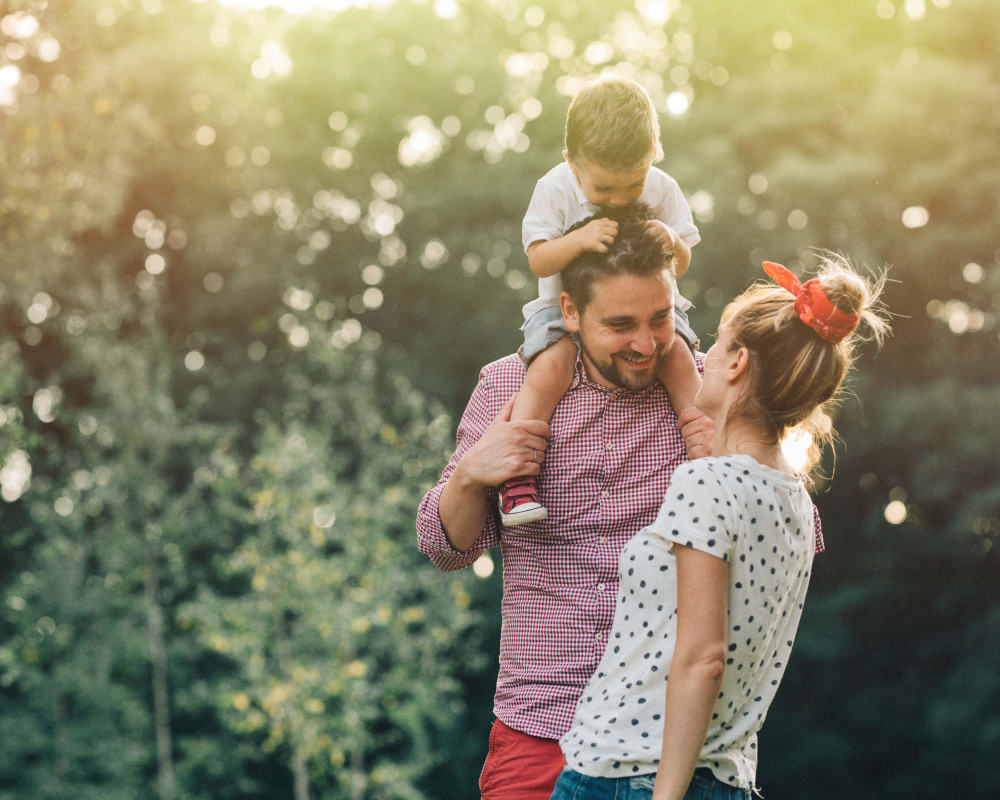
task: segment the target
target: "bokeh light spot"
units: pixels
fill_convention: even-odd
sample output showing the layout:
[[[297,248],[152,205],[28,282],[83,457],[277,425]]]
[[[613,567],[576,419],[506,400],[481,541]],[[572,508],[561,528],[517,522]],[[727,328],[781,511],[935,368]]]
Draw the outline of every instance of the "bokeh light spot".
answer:
[[[808,215],[803,209],[795,209],[788,214],[787,221],[788,226],[793,230],[798,231],[805,229],[808,224]]]
[[[152,275],[158,275],[162,273],[166,267],[166,260],[162,255],[153,253],[146,257],[144,264],[145,270]]]
[[[886,521],[893,525],[898,525],[905,521],[907,517],[907,509],[905,503],[899,500],[893,500],[885,506],[884,515]]]
[[[483,552],[473,564],[473,571],[476,576],[483,579],[487,578],[493,574],[494,570],[494,561],[487,552]]]
[[[980,283],[983,279],[985,274],[982,266],[974,262],[969,262],[963,268],[963,277],[968,283],[973,284]]]
[[[666,105],[667,110],[670,115],[676,117],[681,116],[687,112],[690,106],[690,100],[685,92],[678,90],[672,92],[667,96]]]
[[[760,173],[752,173],[748,179],[748,187],[751,192],[756,195],[760,195],[766,192],[769,184],[766,176]]]
[[[903,225],[909,229],[914,229],[922,227],[928,224],[929,220],[929,213],[927,209],[921,206],[912,206],[907,208],[902,212],[901,219]]]
[[[884,20],[892,19],[895,15],[896,11],[896,7],[892,0],[879,0],[875,10],[878,17]]]

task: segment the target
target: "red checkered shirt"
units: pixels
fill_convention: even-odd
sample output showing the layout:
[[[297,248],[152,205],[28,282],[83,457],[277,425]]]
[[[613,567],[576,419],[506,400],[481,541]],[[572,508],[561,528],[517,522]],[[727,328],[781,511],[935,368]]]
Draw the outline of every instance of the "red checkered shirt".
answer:
[[[573,383],[556,408],[551,423],[551,435],[539,481],[540,498],[550,514],[545,521],[510,528],[499,525],[496,489],[490,490],[486,527],[470,549],[460,553],[449,544],[438,513],[439,495],[464,453],[477,441],[511,395],[521,388],[525,372],[521,358],[512,355],[485,366],[458,428],[457,447],[438,484],[423,497],[417,516],[418,547],[440,568],[449,571],[468,567],[488,548],[500,544],[503,561],[502,627],[494,714],[509,727],[539,737],[558,739],[568,730],[578,698],[602,656],[613,619],[618,586],[618,557],[623,546],[635,533],[655,519],[673,470],[688,456],[664,387],[657,382],[638,392],[608,389],[589,380],[579,357]],[[816,548],[822,552],[823,543],[817,515]]]

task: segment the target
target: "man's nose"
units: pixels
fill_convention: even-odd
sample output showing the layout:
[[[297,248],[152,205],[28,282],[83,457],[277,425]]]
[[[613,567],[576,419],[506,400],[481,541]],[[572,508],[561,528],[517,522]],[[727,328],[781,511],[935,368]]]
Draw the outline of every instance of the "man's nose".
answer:
[[[657,342],[655,334],[649,327],[637,333],[631,345],[636,352],[645,355],[649,355],[653,353],[657,346]]]

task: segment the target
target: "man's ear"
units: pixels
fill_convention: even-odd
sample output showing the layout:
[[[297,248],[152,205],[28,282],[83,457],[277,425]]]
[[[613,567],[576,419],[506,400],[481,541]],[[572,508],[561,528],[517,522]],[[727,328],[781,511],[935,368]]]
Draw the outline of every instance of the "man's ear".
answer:
[[[563,320],[568,330],[573,333],[578,333],[580,329],[580,313],[567,292],[563,291],[560,296],[560,307],[562,312]]]

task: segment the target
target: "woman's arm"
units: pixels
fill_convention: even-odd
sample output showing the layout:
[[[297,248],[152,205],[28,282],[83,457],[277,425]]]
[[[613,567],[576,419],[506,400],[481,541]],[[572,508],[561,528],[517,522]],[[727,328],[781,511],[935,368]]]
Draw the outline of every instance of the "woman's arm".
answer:
[[[678,578],[677,641],[667,683],[663,742],[652,800],[682,800],[693,775],[708,729],[711,715],[722,684],[726,658],[729,567],[726,561],[693,548],[675,544]]]

